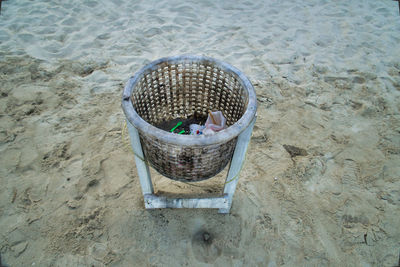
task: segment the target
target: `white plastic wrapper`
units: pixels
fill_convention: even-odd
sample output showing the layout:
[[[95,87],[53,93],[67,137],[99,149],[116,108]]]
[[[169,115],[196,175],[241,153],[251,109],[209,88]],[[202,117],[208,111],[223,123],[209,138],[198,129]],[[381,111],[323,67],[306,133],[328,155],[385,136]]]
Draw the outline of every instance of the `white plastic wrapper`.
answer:
[[[205,129],[203,130],[203,134],[208,135],[216,134],[214,133],[217,132],[227,128],[226,123],[226,119],[223,115],[221,111],[214,111],[216,112],[211,112],[215,121],[215,124],[209,115],[205,124]]]

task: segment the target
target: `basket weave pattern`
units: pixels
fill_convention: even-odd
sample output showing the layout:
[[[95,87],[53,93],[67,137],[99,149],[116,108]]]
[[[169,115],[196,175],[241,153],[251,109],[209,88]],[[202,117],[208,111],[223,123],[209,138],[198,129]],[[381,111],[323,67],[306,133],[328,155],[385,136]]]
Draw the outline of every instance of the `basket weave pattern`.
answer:
[[[228,126],[234,125],[245,113],[249,99],[249,91],[243,85],[238,75],[219,65],[214,61],[204,58],[197,60],[179,59],[159,61],[139,73],[130,95],[133,107],[139,117],[151,125],[177,118],[186,118],[193,115],[206,117],[209,111],[221,110],[227,121]],[[222,141],[211,144],[186,145],[184,139],[190,136],[178,135],[182,140],[181,144],[167,142],[168,138],[160,138],[147,132],[143,129],[138,128],[144,154],[149,163],[161,174],[174,180],[189,181],[198,181],[210,178],[218,173],[225,167],[232,157],[238,135],[230,136]],[[162,130],[162,135],[177,135]],[[206,135],[196,138],[208,138]]]
[[[166,62],[157,66],[157,68],[148,72],[144,76],[139,82],[132,95],[132,101],[137,113],[146,121],[152,124],[156,124],[161,121],[181,117],[186,117],[194,114],[207,116],[209,110],[213,111],[217,110],[221,110],[227,119],[228,127],[234,123],[243,115],[247,99],[246,92],[237,79],[232,73],[228,73],[206,62],[191,62],[175,64],[169,64]]]
[[[221,171],[227,164],[231,158],[236,144],[236,138],[231,140],[226,143],[201,147],[192,147],[172,145],[168,145],[156,139],[147,138],[146,135],[141,135],[140,137],[145,156],[154,168],[160,173],[165,176],[175,180],[188,181],[200,181],[212,177]]]

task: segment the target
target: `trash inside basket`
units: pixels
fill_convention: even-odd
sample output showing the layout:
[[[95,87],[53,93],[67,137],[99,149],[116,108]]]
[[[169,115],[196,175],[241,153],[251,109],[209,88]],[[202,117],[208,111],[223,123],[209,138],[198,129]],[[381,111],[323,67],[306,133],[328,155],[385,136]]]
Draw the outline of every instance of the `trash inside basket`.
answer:
[[[129,80],[123,92],[122,106],[128,122],[138,130],[145,158],[159,173],[171,179],[185,181],[198,181],[207,179],[217,174],[225,167],[232,157],[238,135],[248,126],[255,116],[257,104],[254,90],[249,80],[240,71],[226,63],[211,58],[200,56],[177,56],[157,60],[144,67]],[[208,112],[220,110],[227,121],[228,128],[209,136],[180,135],[158,129],[157,125],[179,118],[188,118],[192,116],[207,117]]]

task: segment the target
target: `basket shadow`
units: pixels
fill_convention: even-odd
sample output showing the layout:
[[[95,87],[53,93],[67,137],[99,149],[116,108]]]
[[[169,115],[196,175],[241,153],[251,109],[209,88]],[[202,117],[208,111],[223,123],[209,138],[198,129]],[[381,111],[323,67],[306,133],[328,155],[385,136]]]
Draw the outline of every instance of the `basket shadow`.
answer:
[[[229,163],[220,173],[215,176],[202,181],[194,182],[185,182],[173,180],[161,175],[154,168],[150,168],[151,175],[153,183],[154,191],[157,196],[161,196],[169,198],[199,198],[218,197],[223,195],[225,181],[229,168]]]

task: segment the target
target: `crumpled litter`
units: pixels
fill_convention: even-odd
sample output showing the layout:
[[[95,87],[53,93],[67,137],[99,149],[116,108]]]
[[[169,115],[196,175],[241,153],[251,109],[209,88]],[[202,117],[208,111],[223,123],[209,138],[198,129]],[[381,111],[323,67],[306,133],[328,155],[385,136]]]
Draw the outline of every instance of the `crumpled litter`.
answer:
[[[226,123],[226,119],[223,115],[221,111],[216,111],[214,112],[209,112],[209,114],[206,122],[205,125],[193,124],[190,125],[190,134],[193,135],[212,135],[219,131],[220,131],[227,128]]]
[[[201,125],[195,124],[191,124],[190,127],[190,134],[193,135],[199,135],[203,134],[203,129],[206,127]]]
[[[213,111],[215,112],[210,112],[212,115],[212,117],[209,115],[205,124],[205,129],[203,130],[203,134],[206,135],[212,135],[219,131],[220,131],[227,128],[226,123],[226,119],[223,115],[221,111]]]

